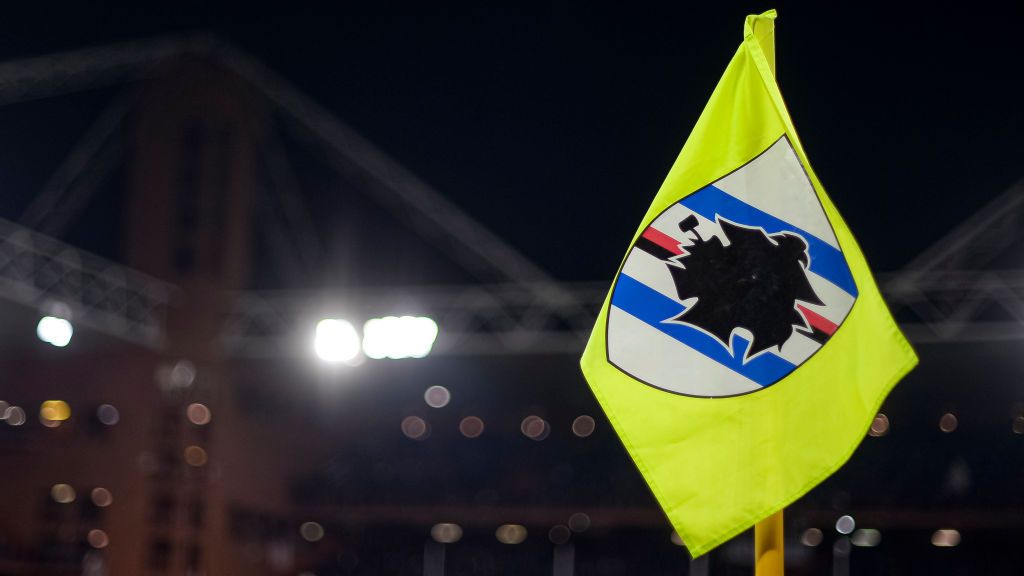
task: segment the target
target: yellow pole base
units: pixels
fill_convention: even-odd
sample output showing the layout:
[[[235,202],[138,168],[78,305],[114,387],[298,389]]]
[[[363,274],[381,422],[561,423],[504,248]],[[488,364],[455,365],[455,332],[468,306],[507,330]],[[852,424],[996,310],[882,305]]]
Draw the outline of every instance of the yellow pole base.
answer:
[[[783,511],[780,511],[759,522],[755,526],[755,576],[784,576],[784,570]]]

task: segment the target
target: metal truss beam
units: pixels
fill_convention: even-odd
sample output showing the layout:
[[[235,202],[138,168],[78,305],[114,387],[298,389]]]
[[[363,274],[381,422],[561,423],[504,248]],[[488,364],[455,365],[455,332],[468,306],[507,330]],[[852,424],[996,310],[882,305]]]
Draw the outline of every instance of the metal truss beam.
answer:
[[[916,272],[912,278],[900,276],[884,285],[886,298],[891,310],[908,337],[916,343],[970,342],[1024,339],[1024,270],[995,270]]]
[[[57,237],[61,236],[67,226],[80,212],[89,199],[96,186],[121,157],[120,142],[115,135],[122,123],[129,108],[130,97],[126,95],[115,99],[94,122],[61,163],[19,218],[19,223],[48,235]]]
[[[166,312],[174,291],[171,285],[89,254],[0,218],[0,296],[42,310],[55,303],[66,305],[72,313],[74,323],[153,348],[159,348],[163,344]]]
[[[213,58],[248,82],[314,142],[328,152],[328,160],[341,172],[359,177],[366,182],[365,192],[405,219],[406,223],[450,250],[451,255],[484,281],[509,281],[531,286],[546,284],[544,291],[559,291],[559,285],[537,266],[428,185],[378,149],[324,108],[246,53],[213,36],[197,35],[190,37],[133,42],[15,61],[0,64],[0,105],[74,92],[144,78],[156,69],[154,65],[173,57],[191,54]]]
[[[1024,244],[1024,180],[1021,180],[957,227],[908,264],[904,269],[881,283],[891,309],[909,337],[917,343],[1013,340],[1024,339],[1024,267],[1020,267],[1014,248]],[[1013,269],[1000,269],[1001,264]]]
[[[308,353],[308,345],[317,319],[342,316],[358,323],[370,317],[409,314],[426,315],[435,319],[442,328],[433,353],[447,355],[574,354],[582,350],[607,291],[606,283],[563,283],[554,291],[547,282],[531,286],[519,284],[483,285],[378,290],[346,293],[248,292],[236,293],[221,336],[226,354],[243,357],[265,357]],[[0,220],[0,296],[38,309],[56,301],[70,306],[76,323],[131,341],[158,348],[164,340],[164,321],[175,289],[171,285],[109,262],[5,220]],[[906,334],[916,343],[1024,340],[1024,270],[989,270],[985,271],[941,271],[883,276],[880,281],[887,301]],[[568,306],[565,293],[572,295]]]
[[[354,177],[361,183],[360,190],[377,201],[426,238],[436,243],[469,271],[485,282],[512,282],[537,293],[538,298],[560,297],[567,306],[575,306],[572,294],[561,290],[561,285],[531,261],[422,180],[385,154],[327,110],[255,59],[230,45],[224,44],[216,52],[218,58],[231,70],[246,80],[281,111],[296,132],[326,153],[326,159],[339,173]]]
[[[153,71],[153,64],[190,52],[197,53],[207,51],[216,43],[209,35],[195,35],[188,37],[171,37],[121,43],[5,62],[0,64],[0,105],[51,97],[105,87],[127,81],[141,79]]]
[[[984,207],[966,219],[958,226],[905,266],[899,277],[899,283],[914,283],[918,276],[940,271],[969,270],[981,270],[991,267],[991,263],[1015,245],[1020,245],[1024,238],[1024,178]]]
[[[546,283],[538,286],[524,286],[516,284],[400,289],[381,291],[322,294],[280,293],[240,293],[235,295],[234,306],[226,320],[222,343],[228,356],[277,356],[309,353],[311,340],[316,322],[324,317],[342,317],[359,324],[371,317],[394,315],[422,315],[432,317],[441,328],[432,354],[457,355],[559,354],[575,353],[583,349],[604,296],[605,287],[601,284],[561,285],[558,291],[549,291]],[[566,306],[565,291],[572,295],[574,304]]]
[[[289,126],[325,151],[336,170],[365,184],[366,192],[448,252],[483,281],[504,283],[352,294],[237,294],[223,331],[223,344],[229,353],[244,356],[276,354],[305,347],[317,316],[342,315],[357,321],[368,316],[414,313],[433,316],[443,328],[434,352],[442,354],[527,354],[576,353],[583,347],[605,294],[606,284],[560,284],[433,189],[370,144],[326,110],[245,53],[213,37],[203,35],[122,44],[0,64],[0,104],[69,93],[145,78],[163,61],[190,53],[216,59],[260,91],[289,121]],[[999,270],[1000,258],[1024,241],[1024,180],[910,263],[903,271],[882,280],[884,296],[909,337],[917,343],[1024,339],[1024,270]],[[164,317],[173,287],[159,281],[108,263],[9,222],[0,221],[0,295],[35,307],[59,299],[76,311],[76,321],[115,335],[152,346],[161,345]],[[44,195],[26,218],[34,222],[51,219],[59,229],[68,211],[53,208],[81,171],[79,157],[98,148],[88,144],[80,154],[72,154],[53,182],[53,193]],[[101,141],[124,112],[116,106],[97,123],[95,138],[87,135],[83,142]],[[277,162],[277,188],[291,187],[285,165]]]
[[[603,283],[562,284],[561,290],[572,294],[575,306],[566,306],[556,293],[549,298],[516,285],[501,285],[399,290],[388,293],[357,293],[324,295],[285,293],[238,293],[223,334],[225,350],[233,356],[256,356],[307,353],[315,322],[320,318],[341,316],[358,323],[372,316],[418,314],[434,317],[441,329],[433,354],[458,355],[530,354],[574,354],[582,352],[608,289]],[[897,276],[882,283],[883,294],[906,335],[917,344],[1010,340],[1024,340],[1024,271],[944,272],[917,276],[912,284]]]

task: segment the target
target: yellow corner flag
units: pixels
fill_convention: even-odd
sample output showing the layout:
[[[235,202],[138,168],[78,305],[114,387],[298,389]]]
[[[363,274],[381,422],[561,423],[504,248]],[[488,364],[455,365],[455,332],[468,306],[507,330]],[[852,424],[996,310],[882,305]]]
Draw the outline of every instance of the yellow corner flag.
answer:
[[[694,557],[699,556],[796,500],[840,467],[858,445],[887,393],[918,361],[887,310],[857,244],[813,172],[786,109],[774,76],[774,10],[746,19],[744,39],[635,234],[580,362],[589,384],[664,511]]]

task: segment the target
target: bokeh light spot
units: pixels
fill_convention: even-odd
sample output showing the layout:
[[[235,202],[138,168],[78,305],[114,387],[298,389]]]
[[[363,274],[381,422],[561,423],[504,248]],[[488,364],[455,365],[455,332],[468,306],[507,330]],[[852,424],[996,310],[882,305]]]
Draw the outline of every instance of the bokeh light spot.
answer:
[[[950,433],[956,430],[958,426],[958,419],[953,413],[946,413],[940,418],[939,427],[942,432],[946,433]]]
[[[62,423],[62,421],[56,420],[48,420],[40,416],[40,422],[44,427],[51,428],[55,428],[59,427]]]
[[[206,465],[208,461],[208,453],[201,447],[192,445],[185,448],[184,453],[184,458],[187,464],[194,467],[201,467]]]
[[[73,332],[72,324],[66,319],[52,316],[44,316],[39,321],[37,325],[37,337],[42,341],[50,344],[56,347],[66,347],[72,338]]]
[[[463,532],[462,528],[458,524],[450,523],[440,523],[434,525],[431,529],[431,535],[434,540],[439,543],[448,544],[457,542],[461,539]]]
[[[102,549],[107,547],[109,543],[109,537],[105,531],[98,529],[91,529],[87,535],[87,539],[90,546],[97,549]]]
[[[107,507],[111,505],[113,501],[112,493],[108,489],[101,487],[96,487],[91,492],[91,499],[94,505],[98,507]]]
[[[880,437],[885,435],[889,432],[890,426],[890,422],[888,416],[883,413],[878,413],[872,421],[869,431],[869,435],[873,437]]]
[[[874,547],[879,545],[881,541],[881,531],[874,529],[858,529],[853,534],[851,540],[852,545],[860,547]]]
[[[451,396],[450,391],[443,386],[437,385],[427,388],[424,394],[424,399],[427,405],[433,408],[441,408],[445,406],[450,402]]]
[[[579,512],[571,515],[568,521],[568,526],[573,532],[580,533],[586,531],[591,525],[591,519],[587,514]]]
[[[550,426],[545,420],[535,415],[530,415],[523,419],[521,423],[521,431],[524,435],[533,440],[538,441],[546,439],[550,432]]]
[[[823,534],[821,530],[817,528],[808,528],[801,534],[801,544],[808,547],[816,547],[822,543],[823,539]]]
[[[76,495],[74,488],[67,484],[63,483],[59,483],[52,486],[50,494],[53,500],[58,503],[67,504],[75,501]]]
[[[596,425],[595,421],[590,415],[582,415],[573,420],[572,427],[573,434],[579,437],[584,438],[589,436],[594,432]]]
[[[202,426],[210,423],[212,419],[212,414],[209,408],[205,405],[201,403],[191,403],[186,410],[186,415],[190,423],[198,426]]]
[[[71,409],[67,402],[60,400],[47,400],[42,403],[40,409],[40,420],[59,421],[57,422],[68,420],[71,415]]]
[[[939,529],[933,533],[931,540],[932,545],[938,547],[956,547],[961,541],[961,534],[956,529]]]
[[[557,525],[550,528],[548,536],[550,541],[555,544],[558,545],[564,544],[569,541],[571,534],[570,529],[564,525]]]
[[[404,435],[411,439],[418,440],[423,440],[427,438],[429,434],[429,427],[426,421],[417,416],[408,416],[401,422],[401,428]]]
[[[845,535],[852,533],[856,526],[854,518],[848,515],[843,515],[836,521],[835,528],[838,532]]]
[[[182,389],[190,387],[194,382],[196,375],[196,367],[190,360],[178,360],[171,369],[169,376],[170,383],[173,388]]]
[[[97,409],[97,419],[103,424],[107,426],[113,426],[117,424],[120,419],[119,411],[116,407],[110,404],[102,404]]]
[[[5,410],[4,419],[9,426],[21,426],[26,422],[27,418],[25,411],[20,406],[10,406]]]
[[[316,542],[321,540],[324,536],[324,529],[320,523],[309,521],[302,524],[299,531],[302,538],[309,542]]]
[[[459,425],[460,433],[467,438],[477,438],[483,434],[485,427],[483,420],[475,416],[469,416],[462,419]]]
[[[514,545],[523,542],[527,536],[527,531],[524,526],[516,524],[504,524],[497,529],[495,534],[498,541],[504,544]]]

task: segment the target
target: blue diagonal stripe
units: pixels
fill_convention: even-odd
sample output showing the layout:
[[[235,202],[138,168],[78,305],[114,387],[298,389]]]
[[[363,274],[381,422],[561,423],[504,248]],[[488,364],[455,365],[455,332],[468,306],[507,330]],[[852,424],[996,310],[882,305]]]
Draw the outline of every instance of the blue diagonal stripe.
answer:
[[[681,205],[711,221],[715,220],[716,214],[732,222],[743,225],[760,227],[770,234],[786,231],[797,233],[807,241],[810,260],[810,270],[834,284],[852,296],[856,296],[858,292],[846,261],[841,251],[813,235],[797,227],[758,209],[710,185],[679,201]]]
[[[762,354],[744,364],[742,359],[744,352],[750,343],[746,340],[737,336],[733,337],[733,346],[737,351],[737,357],[732,356],[714,337],[688,325],[666,321],[675,318],[686,309],[682,304],[654,290],[625,274],[619,274],[611,304],[673,338],[762,386],[771,385],[795,369],[793,364],[771,353]]]

